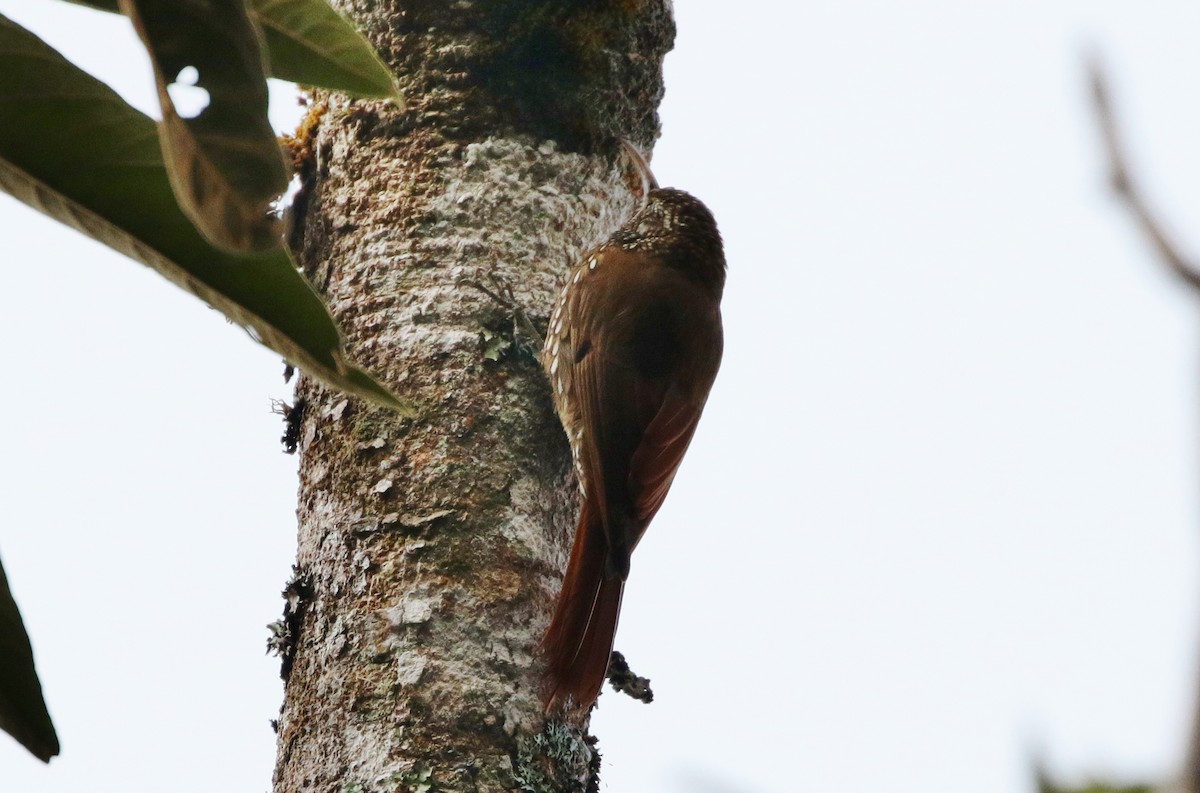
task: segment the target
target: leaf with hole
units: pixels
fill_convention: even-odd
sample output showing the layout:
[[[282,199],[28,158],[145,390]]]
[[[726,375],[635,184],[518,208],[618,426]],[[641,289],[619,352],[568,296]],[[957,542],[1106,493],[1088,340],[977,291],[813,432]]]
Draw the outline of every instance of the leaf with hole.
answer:
[[[133,108],[102,83],[71,64],[34,35],[0,15],[0,119],[0,188],[26,203],[150,267],[248,329],[261,342],[331,386],[413,415],[415,409],[343,359],[340,336],[329,312],[283,249],[247,256],[234,256],[210,246],[181,212],[172,195],[153,121]]]
[[[230,252],[264,251],[281,245],[285,224],[270,208],[287,187],[288,171],[278,142],[267,118],[268,97],[258,32],[250,20],[242,0],[121,0],[122,11],[131,18],[151,58],[162,111],[160,138],[170,180],[183,211],[211,243]]]

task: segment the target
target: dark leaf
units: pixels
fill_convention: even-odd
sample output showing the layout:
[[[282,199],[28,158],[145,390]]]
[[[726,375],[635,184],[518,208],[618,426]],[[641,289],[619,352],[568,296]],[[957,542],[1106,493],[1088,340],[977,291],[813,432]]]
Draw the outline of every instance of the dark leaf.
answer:
[[[258,32],[248,17],[243,0],[121,0],[121,8],[132,20],[151,57],[163,115],[160,138],[170,180],[182,210],[212,244],[232,252],[266,251],[281,245],[284,228],[282,220],[270,211],[272,203],[286,190],[288,174],[283,155],[267,117],[268,94]]]
[[[269,53],[271,76],[305,85],[317,86],[362,96],[400,99],[391,73],[372,47],[351,23],[331,8],[325,0],[250,0],[251,14],[262,28]]]
[[[0,566],[0,728],[12,736],[35,756],[46,762],[59,753],[60,748],[57,736],[43,697],[41,685],[36,672],[30,641],[1,565]]]
[[[249,14],[263,31],[268,55],[268,69],[271,76],[305,85],[321,87],[361,96],[400,98],[390,71],[363,36],[324,0],[248,0]],[[68,0],[79,4],[106,11],[119,12],[118,0]]]
[[[66,1],[100,10],[116,13],[120,13],[119,0],[68,0]]]
[[[250,256],[232,256],[208,245],[175,204],[152,120],[129,106],[108,87],[71,64],[31,33],[0,15],[0,151],[0,188],[26,203],[154,269],[248,329],[261,342],[332,386],[412,415],[412,405],[399,400],[362,371],[349,366],[343,358],[339,333],[327,309],[282,249]]]

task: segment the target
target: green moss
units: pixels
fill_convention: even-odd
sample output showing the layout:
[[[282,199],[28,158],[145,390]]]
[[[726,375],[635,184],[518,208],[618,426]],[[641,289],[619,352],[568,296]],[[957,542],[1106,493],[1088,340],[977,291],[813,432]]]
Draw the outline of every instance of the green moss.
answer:
[[[351,426],[352,435],[359,441],[364,442],[369,441],[379,437],[388,438],[397,424],[393,413],[379,409],[366,409],[368,410],[357,411]]]
[[[487,360],[494,362],[499,362],[513,345],[510,339],[485,327],[479,333],[481,354]]]
[[[432,770],[427,767],[417,766],[410,770],[393,776],[393,780],[402,786],[398,789],[406,793],[434,793],[435,787],[432,777]]]
[[[1154,785],[1141,783],[1118,783],[1093,780],[1080,785],[1065,785],[1059,784],[1053,780],[1043,771],[1039,771],[1037,775],[1038,789],[1039,793],[1153,793],[1156,788]]]
[[[557,721],[547,722],[542,732],[531,738],[522,736],[518,741],[516,754],[513,760],[513,784],[523,793],[583,793],[585,788],[580,778],[590,768],[594,753],[579,732]]]

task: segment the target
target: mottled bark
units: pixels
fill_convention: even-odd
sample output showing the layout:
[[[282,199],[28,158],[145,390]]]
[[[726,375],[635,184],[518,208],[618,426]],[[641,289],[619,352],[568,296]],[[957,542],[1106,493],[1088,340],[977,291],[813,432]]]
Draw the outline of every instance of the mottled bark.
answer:
[[[503,291],[542,329],[562,275],[582,251],[612,232],[632,207],[630,168],[617,153],[621,136],[647,148],[657,136],[662,59],[674,35],[667,1],[617,2],[356,2],[341,3],[399,73],[408,109],[320,94],[314,97],[297,239],[305,267],[343,325],[352,357],[423,407],[419,418],[404,420],[301,379],[296,396],[307,404],[300,426],[299,567],[306,584],[280,723],[275,791],[562,791],[586,788],[593,756],[582,725],[546,725],[542,716],[535,649],[560,581],[577,505],[567,447],[534,353],[536,342],[515,328],[512,312],[467,281]]]

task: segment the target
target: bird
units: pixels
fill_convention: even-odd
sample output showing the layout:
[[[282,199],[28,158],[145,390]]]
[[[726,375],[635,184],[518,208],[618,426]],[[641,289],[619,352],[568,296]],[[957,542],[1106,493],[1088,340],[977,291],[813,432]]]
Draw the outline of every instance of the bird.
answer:
[[[643,204],[610,238],[584,256],[570,272],[552,313],[541,357],[558,414],[570,444],[581,502],[571,554],[551,620],[539,647],[544,658],[543,699],[547,710],[584,711],[596,702],[606,676],[632,552],[662,504],[695,431],[721,362],[724,339],[720,308],[726,273],[723,243],[712,214],[700,200],[681,190],[659,187],[650,176]]]

